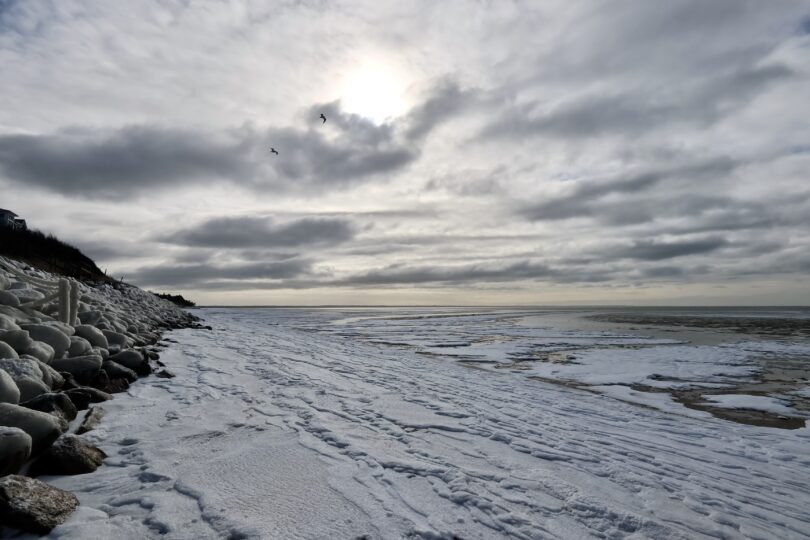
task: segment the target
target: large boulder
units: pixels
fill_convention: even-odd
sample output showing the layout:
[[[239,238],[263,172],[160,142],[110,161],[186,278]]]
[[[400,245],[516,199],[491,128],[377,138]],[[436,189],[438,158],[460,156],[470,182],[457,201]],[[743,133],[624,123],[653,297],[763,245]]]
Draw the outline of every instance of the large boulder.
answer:
[[[43,375],[43,382],[52,389],[56,389],[61,388],[64,383],[64,379],[61,374],[48,364],[37,360],[38,365]]]
[[[69,422],[75,419],[78,414],[76,407],[68,396],[62,393],[45,393],[31,400],[21,403],[20,406],[50,414]]]
[[[86,387],[81,387],[79,388],[74,388],[64,391],[63,393],[68,396],[76,408],[81,411],[88,409],[92,401],[92,397],[90,393],[82,388]]]
[[[70,345],[68,351],[68,355],[71,357],[81,356],[85,355],[90,354],[92,350],[92,346],[89,341],[81,337],[77,336],[72,336],[70,339]]]
[[[38,341],[33,341],[32,344],[21,354],[26,354],[34,357],[45,363],[50,363],[55,357],[54,349],[46,343]]]
[[[75,333],[75,329],[70,325],[57,320],[48,320],[40,323],[57,329],[64,334],[68,338],[72,337]]]
[[[3,341],[0,341],[0,359],[15,359],[19,358],[19,354],[8,344]]]
[[[107,340],[110,347],[117,346],[119,350],[120,350],[128,346],[128,339],[126,335],[122,333],[114,331],[108,330],[104,330],[102,331]]]
[[[30,436],[19,428],[0,426],[0,477],[18,472],[22,466],[29,458],[31,454],[32,440]]]
[[[5,305],[13,307],[19,307],[20,303],[19,298],[15,295],[11,293],[4,290],[0,290],[0,305]]]
[[[95,311],[82,311],[78,313],[78,317],[82,324],[91,325],[95,325],[101,321],[102,317],[102,313]]]
[[[7,403],[0,403],[0,426],[16,427],[26,432],[32,438],[32,453],[36,454],[48,447],[67,429],[67,423],[63,420],[46,413]]]
[[[14,349],[19,354],[23,353],[32,345],[33,341],[30,337],[27,331],[21,330],[8,330],[0,333],[0,340],[6,343]]]
[[[36,290],[28,288],[9,288],[8,292],[16,296],[21,304],[37,301],[45,298],[44,294]]]
[[[70,515],[78,506],[79,502],[76,496],[69,492],[56,488],[36,479],[17,475],[10,475],[0,479],[0,525],[14,529],[41,535],[47,534],[51,529],[67,520]]]
[[[107,455],[101,450],[95,446],[74,435],[66,434],[61,437],[33,463],[30,470],[31,476],[50,475],[75,475],[93,472],[102,464]]]
[[[106,338],[101,330],[92,325],[82,324],[74,327],[75,331],[75,335],[83,338],[90,342],[93,346],[107,349],[109,345]]]
[[[130,383],[137,380],[138,376],[134,371],[112,360],[105,360],[102,365],[102,369],[106,372],[108,376],[111,380],[118,379],[124,379]]]
[[[10,403],[15,404],[19,403],[20,395],[20,391],[12,377],[3,369],[0,369],[0,403]]]
[[[132,370],[139,375],[144,376],[151,373],[151,367],[141,352],[133,350],[126,350],[109,357],[110,360]]]
[[[69,348],[71,344],[70,338],[61,330],[49,325],[41,324],[20,324],[21,329],[28,331],[30,337],[36,341],[45,343],[49,345],[53,348],[55,358],[61,358]]]
[[[16,323],[14,317],[4,313],[0,313],[0,333],[10,330],[20,330],[19,326]],[[0,309],[4,306],[0,305]]]
[[[0,369],[4,370],[11,376],[20,392],[20,401],[26,401],[50,390],[43,380],[43,374],[36,359],[25,356],[15,360],[9,359],[0,359]]]
[[[50,365],[57,371],[70,373],[74,377],[76,381],[83,385],[89,384],[95,380],[101,370],[102,362],[102,357],[95,355],[87,355],[85,356],[64,358],[53,360]]]

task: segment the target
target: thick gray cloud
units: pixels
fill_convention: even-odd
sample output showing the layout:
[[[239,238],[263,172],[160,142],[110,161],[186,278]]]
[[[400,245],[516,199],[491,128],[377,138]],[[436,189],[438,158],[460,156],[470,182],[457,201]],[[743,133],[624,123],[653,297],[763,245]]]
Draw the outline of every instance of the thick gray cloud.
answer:
[[[191,288],[198,287],[203,288],[212,283],[225,282],[236,284],[243,280],[260,279],[279,280],[296,278],[311,273],[311,262],[299,259],[278,261],[251,263],[239,263],[227,265],[219,265],[210,263],[175,265],[170,263],[138,268],[130,275],[125,276],[126,280],[145,287],[174,287]]]
[[[645,171],[626,177],[624,175],[603,180],[577,182],[569,193],[545,199],[541,203],[528,205],[521,209],[521,213],[529,219],[535,221],[568,219],[586,216],[596,217],[618,224],[652,220],[654,216],[649,213],[656,208],[639,207],[638,202],[628,196],[638,195],[648,191],[665,181],[671,183],[687,183],[725,177],[740,164],[726,158],[719,158],[693,164],[685,164],[675,167]],[[699,200],[693,199],[683,206],[693,209],[700,206],[695,204]],[[609,196],[625,196],[624,200],[613,200],[605,202]],[[671,207],[672,201],[659,201]]]
[[[725,238],[713,237],[697,240],[672,242],[651,240],[634,242],[632,245],[608,251],[609,256],[651,261],[657,261],[691,255],[711,253],[730,244]]]
[[[221,178],[252,177],[252,164],[245,159],[248,148],[246,141],[232,136],[220,136],[187,130],[149,126],[134,126],[113,130],[66,130],[52,135],[0,135],[0,170],[10,180],[20,185],[41,187],[72,196],[103,199],[126,198],[134,193],[151,191],[166,186],[174,186]]]
[[[183,245],[198,247],[233,248],[284,248],[325,244],[339,244],[349,241],[354,235],[354,226],[346,219],[320,219],[306,218],[283,223],[275,223],[271,218],[246,216],[244,217],[224,217],[207,220],[192,228],[177,231],[161,237],[161,241]]]
[[[801,289],[810,243],[809,151],[810,37],[807,5],[789,0],[735,0],[484,2],[310,2],[219,3],[135,1],[125,11],[100,0],[0,2],[0,61],[7,76],[0,91],[0,184],[4,205],[26,217],[32,226],[53,232],[100,258],[102,265],[139,283],[199,293],[204,303],[239,297],[258,302],[353,302],[372,289],[379,301],[406,299],[410,289],[431,289],[422,300],[453,291],[452,301],[466,302],[471,289],[482,302],[556,302],[553,291],[626,300],[656,288],[661,295],[698,297],[720,283],[732,294],[746,294],[746,287]]]

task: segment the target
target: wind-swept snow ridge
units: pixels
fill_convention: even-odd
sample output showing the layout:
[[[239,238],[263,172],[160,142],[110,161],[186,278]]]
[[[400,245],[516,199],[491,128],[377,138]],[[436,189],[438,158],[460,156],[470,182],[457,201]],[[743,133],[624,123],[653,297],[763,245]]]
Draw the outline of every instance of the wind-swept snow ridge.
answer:
[[[357,339],[374,333],[351,322],[332,324],[346,315],[333,310],[211,310],[202,312],[214,332],[174,331],[176,342],[162,357],[177,378],[142,380],[130,389],[131,398],[116,398],[112,410],[91,437],[112,459],[93,476],[52,479],[55,486],[76,491],[86,510],[52,532],[52,538],[114,537],[119,538],[446,538],[484,539],[497,538],[806,538],[810,533],[810,429],[789,431],[743,425],[712,418],[689,417],[625,403],[598,394],[533,380],[520,373],[480,369],[404,347]],[[424,319],[431,332],[441,333],[443,320]],[[391,337],[380,320],[378,342]]]

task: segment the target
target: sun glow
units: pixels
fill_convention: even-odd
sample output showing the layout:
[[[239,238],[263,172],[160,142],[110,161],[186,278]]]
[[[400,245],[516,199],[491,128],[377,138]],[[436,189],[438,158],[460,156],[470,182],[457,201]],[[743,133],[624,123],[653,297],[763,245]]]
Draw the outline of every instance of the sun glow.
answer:
[[[400,72],[387,63],[375,61],[362,64],[356,69],[348,73],[344,79],[341,89],[340,98],[343,109],[347,112],[359,115],[369,119],[379,125],[406,112],[407,106],[404,94],[406,85]]]

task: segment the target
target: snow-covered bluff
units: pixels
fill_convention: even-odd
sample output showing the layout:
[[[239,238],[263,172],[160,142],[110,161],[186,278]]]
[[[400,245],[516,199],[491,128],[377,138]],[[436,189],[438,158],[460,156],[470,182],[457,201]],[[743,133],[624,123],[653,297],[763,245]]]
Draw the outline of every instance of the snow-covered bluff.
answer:
[[[0,525],[33,531],[54,526],[37,522],[36,512],[20,517],[18,509],[37,503],[48,505],[41,485],[31,486],[29,496],[35,500],[25,500],[25,482],[13,475],[28,468],[26,464],[33,460],[32,470],[63,470],[63,475],[87,471],[87,456],[97,450],[79,444],[70,445],[67,455],[61,441],[66,440],[69,423],[92,404],[110,399],[112,393],[124,390],[138,377],[152,373],[151,361],[158,361],[157,351],[151,346],[158,342],[163,330],[198,325],[197,318],[168,301],[133,286],[107,283],[86,284],[38,270],[18,261],[0,256],[0,515],[4,516]],[[39,513],[48,515],[44,506]]]

